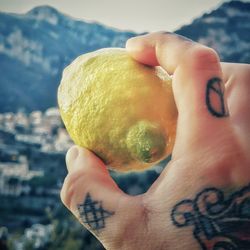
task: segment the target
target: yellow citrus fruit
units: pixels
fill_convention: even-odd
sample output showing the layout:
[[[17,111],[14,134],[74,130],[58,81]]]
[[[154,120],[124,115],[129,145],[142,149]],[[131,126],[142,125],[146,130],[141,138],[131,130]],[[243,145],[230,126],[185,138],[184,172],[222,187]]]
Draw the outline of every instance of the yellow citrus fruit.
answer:
[[[127,54],[126,49],[110,48],[100,50],[80,56],[73,61],[64,71],[62,79],[58,90],[58,101],[61,115],[67,130],[75,143],[92,151],[104,161],[110,169],[124,172],[134,170],[143,170],[153,165],[166,157],[172,150],[175,137],[177,113],[176,107],[173,96],[171,84],[171,79],[166,72],[159,67],[150,67],[139,63]]]

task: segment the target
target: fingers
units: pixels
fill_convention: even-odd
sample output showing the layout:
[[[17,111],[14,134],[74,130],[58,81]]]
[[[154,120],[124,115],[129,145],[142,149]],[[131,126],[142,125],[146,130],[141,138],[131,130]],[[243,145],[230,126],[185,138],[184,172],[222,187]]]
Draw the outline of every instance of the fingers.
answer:
[[[137,60],[145,64],[154,66],[161,65],[169,74],[173,74],[187,50],[194,45],[194,42],[186,38],[172,33],[164,32],[160,32],[154,33],[148,35],[140,36],[132,38],[127,41],[126,47],[129,53]]]
[[[159,65],[163,67],[168,73],[173,74],[173,81],[172,85],[177,108],[179,113],[178,122],[176,143],[182,148],[184,152],[193,144],[201,146],[204,141],[207,145],[211,145],[211,140],[216,140],[221,131],[229,128],[228,118],[228,109],[224,97],[224,85],[222,81],[222,73],[219,58],[214,50],[174,34],[168,33],[154,33],[147,35],[133,38],[128,41],[126,46],[129,53],[137,60],[143,63],[154,66]]]
[[[66,207],[70,210],[85,227],[90,230],[108,249],[111,244],[120,244],[123,237],[124,239],[124,233],[130,225],[138,220],[140,220],[141,208],[140,198],[135,197],[131,197],[122,192],[110,176],[102,161],[91,152],[77,146],[73,146],[68,152],[66,158],[67,167],[69,172],[64,182],[61,193],[61,198]]]

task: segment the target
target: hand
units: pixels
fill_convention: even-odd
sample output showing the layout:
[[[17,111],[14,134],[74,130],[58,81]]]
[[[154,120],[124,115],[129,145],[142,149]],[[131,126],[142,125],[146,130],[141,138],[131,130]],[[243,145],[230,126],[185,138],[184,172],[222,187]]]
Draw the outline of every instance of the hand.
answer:
[[[100,240],[106,249],[182,249],[250,249],[250,113],[250,65],[220,63],[219,57],[214,50],[174,34],[168,33],[155,33],[127,40],[127,49],[131,56],[142,63],[155,66],[160,64],[168,73],[173,75],[173,90],[178,112],[177,135],[171,161],[146,194],[132,197],[122,192],[111,178],[103,163],[93,154],[87,150],[76,146],[72,147],[67,154],[66,161],[69,173],[65,180],[61,194],[62,201],[80,221],[85,226]]]

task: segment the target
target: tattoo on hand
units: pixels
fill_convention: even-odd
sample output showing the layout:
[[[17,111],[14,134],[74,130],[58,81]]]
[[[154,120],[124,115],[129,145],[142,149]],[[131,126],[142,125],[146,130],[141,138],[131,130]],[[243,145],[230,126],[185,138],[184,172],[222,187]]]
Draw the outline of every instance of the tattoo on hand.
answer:
[[[185,199],[176,204],[173,209],[171,215],[171,220],[175,226],[181,228],[189,226],[193,226],[193,236],[198,242],[202,250],[250,250],[250,184],[246,186],[228,196],[224,194],[222,190],[215,188],[207,188],[198,193],[194,199]]]
[[[78,209],[82,223],[87,224],[91,230],[95,232],[95,233],[99,233],[101,229],[105,229],[105,223],[107,218],[112,216],[115,213],[104,209],[102,205],[102,201],[97,201],[92,199],[92,198],[89,192],[87,194],[83,203],[78,205]]]
[[[224,100],[224,92],[221,85],[222,83],[221,79],[217,77],[214,77],[208,81],[206,91],[206,105],[209,112],[214,116],[219,117],[219,118],[228,116],[228,111],[227,113],[226,108]]]

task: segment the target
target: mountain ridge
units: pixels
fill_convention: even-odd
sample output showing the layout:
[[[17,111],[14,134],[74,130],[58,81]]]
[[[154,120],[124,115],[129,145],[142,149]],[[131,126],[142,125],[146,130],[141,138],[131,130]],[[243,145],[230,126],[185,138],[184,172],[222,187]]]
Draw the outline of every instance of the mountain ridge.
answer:
[[[43,110],[56,105],[56,95],[63,68],[70,63],[73,59],[81,54],[98,49],[106,47],[124,47],[126,40],[139,34],[131,31],[123,31],[103,25],[97,22],[89,22],[73,18],[65,14],[50,6],[38,6],[24,14],[6,13],[0,11],[0,67],[3,73],[0,76],[0,112],[14,112],[21,109],[29,112],[36,109]],[[182,27],[175,32],[189,38],[214,48],[219,54],[223,61],[250,62],[250,52],[249,45],[250,29],[247,24],[250,22],[250,3],[246,3],[238,1],[231,1],[223,4],[218,8],[202,15],[194,20],[191,24]]]
[[[203,44],[213,48],[218,52],[222,61],[244,63],[250,63],[250,43],[249,39],[250,35],[250,2],[232,1],[224,3],[218,8],[202,15],[201,17],[194,19],[191,25],[185,25],[176,31],[177,33]]]

